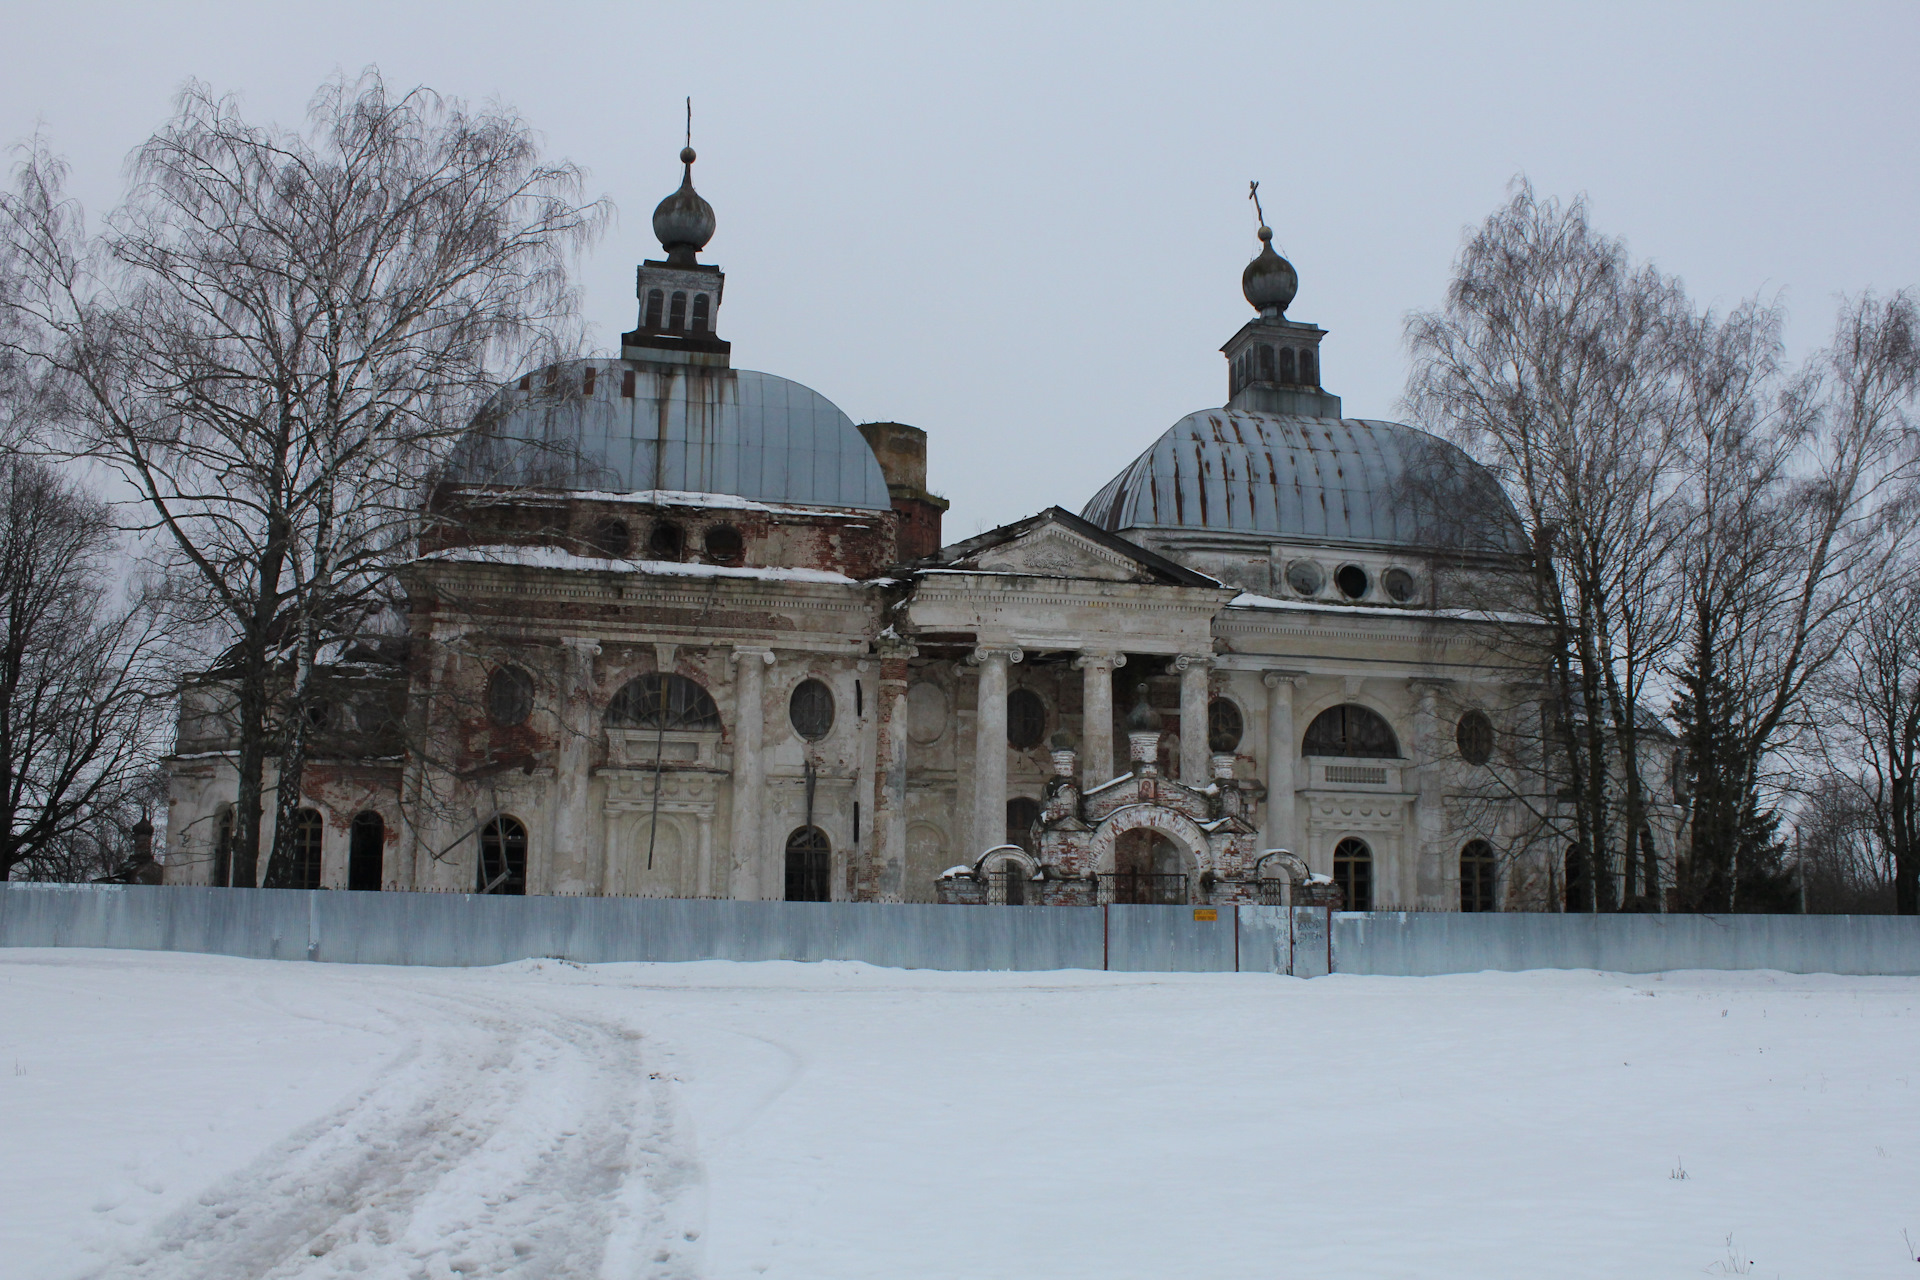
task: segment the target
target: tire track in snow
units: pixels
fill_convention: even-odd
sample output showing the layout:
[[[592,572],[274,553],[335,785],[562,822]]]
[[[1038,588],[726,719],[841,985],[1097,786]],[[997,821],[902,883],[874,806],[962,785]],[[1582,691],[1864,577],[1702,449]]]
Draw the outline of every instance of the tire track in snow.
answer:
[[[283,1140],[252,1166],[201,1193],[195,1205],[163,1222],[140,1249],[92,1273],[148,1280],[308,1280],[347,1276],[426,1280],[479,1277],[683,1277],[698,1272],[701,1171],[681,1141],[677,1105],[667,1082],[649,1078],[636,1031],[620,1023],[550,1007],[565,990],[543,985],[489,995],[420,990],[381,982],[373,984],[382,1013],[411,1030],[408,1044],[363,1094]]]

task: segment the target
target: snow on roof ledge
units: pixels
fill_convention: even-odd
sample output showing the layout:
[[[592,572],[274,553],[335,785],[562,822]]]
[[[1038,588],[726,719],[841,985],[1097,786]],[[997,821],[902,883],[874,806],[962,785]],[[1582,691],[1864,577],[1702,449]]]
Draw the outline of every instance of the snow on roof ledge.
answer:
[[[614,559],[579,555],[556,548],[495,545],[479,545],[426,553],[419,560],[566,570],[626,573],[693,578],[717,578],[847,585],[860,585],[859,581],[842,573],[804,568],[738,568],[667,561]]]

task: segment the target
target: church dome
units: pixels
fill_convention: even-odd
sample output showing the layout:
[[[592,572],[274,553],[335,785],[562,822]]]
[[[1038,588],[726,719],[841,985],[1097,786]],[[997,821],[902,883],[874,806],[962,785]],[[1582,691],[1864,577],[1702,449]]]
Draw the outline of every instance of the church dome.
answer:
[[[1414,427],[1383,421],[1323,418],[1213,408],[1185,416],[1092,498],[1080,514],[1111,533],[1130,529],[1207,530],[1327,542],[1516,553],[1527,547],[1518,522],[1494,476],[1454,446]]]
[[[794,381],[751,370],[636,365],[617,359],[584,359],[557,364],[527,376],[495,396],[454,451],[447,477],[451,483],[627,493],[663,490],[722,495],[775,504],[890,510],[889,491],[874,453],[852,421],[824,396]]]
[[[1284,313],[1296,295],[1299,283],[1296,269],[1272,248],[1272,231],[1263,224],[1258,232],[1262,245],[1261,251],[1243,270],[1243,293],[1249,303],[1264,314],[1270,311],[1276,316]]]
[[[691,178],[691,165],[696,156],[690,145],[680,153],[683,164],[683,182],[679,188],[659,203],[652,215],[652,227],[657,238],[669,255],[680,254],[688,261],[708,244],[715,232],[718,223],[712,206],[694,190]]]

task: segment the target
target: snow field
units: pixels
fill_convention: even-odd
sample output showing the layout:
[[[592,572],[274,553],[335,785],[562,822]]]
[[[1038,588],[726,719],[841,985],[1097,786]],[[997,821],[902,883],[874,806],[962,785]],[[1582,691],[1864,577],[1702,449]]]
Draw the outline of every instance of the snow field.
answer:
[[[1920,1274],[1901,1234],[1920,1242],[1920,980],[1704,972],[1637,976],[1547,972],[1408,979],[1339,976],[1307,982],[1264,975],[952,974],[840,964],[573,965],[545,960],[484,970],[395,969],[126,952],[0,950],[0,1280],[75,1277],[775,1277],[1648,1277],[1741,1274],[1832,1279]]]

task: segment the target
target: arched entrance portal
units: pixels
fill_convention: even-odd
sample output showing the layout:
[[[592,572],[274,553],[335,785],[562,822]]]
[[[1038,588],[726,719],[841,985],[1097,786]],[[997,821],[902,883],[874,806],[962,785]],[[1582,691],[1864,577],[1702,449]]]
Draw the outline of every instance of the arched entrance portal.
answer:
[[[1201,861],[1209,849],[1205,832],[1190,819],[1171,809],[1149,804],[1135,804],[1114,811],[1098,826],[1092,839],[1090,850],[1099,885],[1098,899],[1103,902],[1183,905],[1190,901]]]

